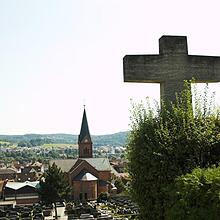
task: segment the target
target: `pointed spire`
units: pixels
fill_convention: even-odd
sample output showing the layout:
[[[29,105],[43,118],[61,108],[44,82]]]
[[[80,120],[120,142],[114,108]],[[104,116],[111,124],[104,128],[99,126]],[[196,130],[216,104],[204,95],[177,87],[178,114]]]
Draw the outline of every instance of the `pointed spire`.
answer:
[[[91,138],[88,125],[86,113],[85,106],[84,104],[84,109],[82,121],[80,133],[78,139],[78,143],[81,143],[85,137],[87,140],[87,141],[91,142]]]

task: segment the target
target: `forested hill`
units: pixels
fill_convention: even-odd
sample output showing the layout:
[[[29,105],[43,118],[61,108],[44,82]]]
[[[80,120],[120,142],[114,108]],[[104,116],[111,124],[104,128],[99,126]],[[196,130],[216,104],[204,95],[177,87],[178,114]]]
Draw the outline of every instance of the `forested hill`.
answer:
[[[60,143],[73,144],[77,144],[78,139],[78,135],[66,134],[26,134],[24,135],[0,135],[0,140],[2,141],[6,141],[14,143],[25,142],[29,142],[33,143],[34,146],[38,143]],[[104,135],[93,135],[92,137],[93,145],[96,146],[110,145],[114,145],[118,146],[118,145],[122,146],[126,144],[127,136],[128,136],[128,132],[117,132],[119,133]]]

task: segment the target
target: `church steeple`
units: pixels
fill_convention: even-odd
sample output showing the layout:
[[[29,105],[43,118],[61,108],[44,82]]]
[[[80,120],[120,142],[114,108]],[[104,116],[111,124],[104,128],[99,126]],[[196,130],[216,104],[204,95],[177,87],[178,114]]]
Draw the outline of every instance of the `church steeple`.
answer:
[[[82,121],[80,133],[78,137],[79,154],[79,158],[91,158],[93,157],[92,152],[92,142],[89,130],[87,118],[86,113],[85,107],[84,105],[84,109]]]

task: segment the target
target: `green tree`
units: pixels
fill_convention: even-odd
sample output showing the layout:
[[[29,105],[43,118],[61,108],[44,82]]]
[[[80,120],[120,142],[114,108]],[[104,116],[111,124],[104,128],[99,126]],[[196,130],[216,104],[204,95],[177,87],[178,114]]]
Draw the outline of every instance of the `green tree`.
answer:
[[[220,213],[220,199],[219,195],[220,185],[220,167],[214,167],[205,169],[198,168],[194,169],[192,173],[180,176],[176,179],[174,187],[171,188],[170,191],[171,196],[173,196],[172,200],[172,204],[168,210],[167,208],[166,219],[185,220],[207,220],[205,219],[214,220],[219,219]]]
[[[121,192],[125,191],[125,184],[123,182],[121,178],[117,178],[115,181],[115,186],[117,189],[117,193],[123,193]]]
[[[185,88],[180,97],[177,97],[175,104],[169,105],[163,104],[161,110],[155,111],[148,103],[146,107],[143,103],[133,106],[133,112],[131,120],[131,129],[127,149],[129,162],[128,166],[131,179],[131,190],[132,196],[138,202],[140,209],[140,219],[165,219],[165,212],[170,203],[170,199],[168,189],[170,185],[174,184],[175,178],[182,175],[191,172],[196,166],[207,167],[213,164],[213,151],[219,148],[220,139],[219,134],[219,123],[220,119],[218,114],[211,113],[209,104],[206,100],[207,96],[204,97],[204,104],[201,109],[198,104],[193,110],[191,99],[190,85],[186,83]],[[219,158],[214,157],[215,163],[219,162]]]
[[[70,188],[68,179],[66,175],[62,172],[60,168],[57,167],[55,163],[53,163],[48,169],[43,176],[40,181],[40,193],[42,201],[43,201],[47,204],[54,204],[55,210],[55,217],[57,220],[57,215],[56,202],[59,202],[64,200],[68,200],[70,197],[71,190]]]

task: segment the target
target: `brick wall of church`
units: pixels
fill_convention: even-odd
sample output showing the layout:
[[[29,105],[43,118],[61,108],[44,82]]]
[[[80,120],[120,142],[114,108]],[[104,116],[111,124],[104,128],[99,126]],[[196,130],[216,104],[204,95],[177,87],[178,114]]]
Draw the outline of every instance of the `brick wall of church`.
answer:
[[[109,192],[108,187],[108,185],[104,186],[100,186],[99,184],[98,189],[98,195],[102,194],[100,193],[105,193]]]
[[[109,171],[99,171],[99,178],[100,180],[109,181],[111,180],[111,172]]]
[[[88,171],[89,172],[93,175],[97,177],[98,177],[99,174],[98,171],[86,162],[82,162],[82,164],[77,166],[73,171],[71,171],[69,175],[72,180],[73,178],[73,177],[77,176],[83,169]]]
[[[102,183],[103,180],[103,182],[107,182],[106,183],[111,181],[111,172],[109,171],[99,171],[99,181],[100,179]],[[100,193],[104,193],[109,192],[109,184],[100,183],[98,186],[98,196]]]
[[[93,157],[92,153],[93,154],[92,148],[92,144],[90,143],[80,143],[79,146],[79,158],[91,158]]]
[[[78,200],[82,199],[82,200],[86,199],[85,197],[85,193],[87,194],[86,196],[88,200],[96,200],[97,198],[97,181],[73,181],[72,188],[73,186],[74,196],[74,200]],[[80,193],[82,197],[80,199]]]

